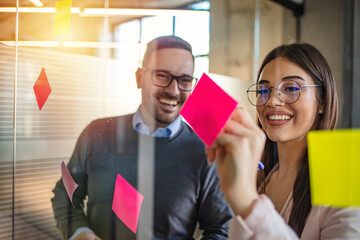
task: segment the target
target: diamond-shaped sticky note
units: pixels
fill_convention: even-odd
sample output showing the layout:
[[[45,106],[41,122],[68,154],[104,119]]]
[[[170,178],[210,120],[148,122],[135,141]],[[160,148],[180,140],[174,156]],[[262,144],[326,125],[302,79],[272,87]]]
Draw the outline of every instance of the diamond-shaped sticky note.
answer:
[[[120,219],[132,232],[136,233],[140,212],[141,205],[144,197],[133,187],[118,173],[116,180],[114,193],[113,200],[112,209],[115,213]]]
[[[42,68],[42,70],[38,78],[33,87],[36,98],[39,108],[39,110],[41,110],[51,92],[52,91],[47,77],[44,68]]]
[[[236,107],[238,103],[204,73],[190,96],[185,103],[180,113],[197,134],[204,142],[207,146],[211,146],[217,136]]]

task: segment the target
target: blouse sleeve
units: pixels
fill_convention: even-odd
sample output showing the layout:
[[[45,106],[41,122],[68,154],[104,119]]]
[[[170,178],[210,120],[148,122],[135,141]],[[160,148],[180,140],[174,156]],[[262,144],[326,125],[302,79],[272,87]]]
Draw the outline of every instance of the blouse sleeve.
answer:
[[[229,240],[237,240],[241,239],[244,240],[248,239],[255,240],[266,239],[270,240],[287,239],[299,239],[298,237],[291,227],[287,225],[285,221],[275,209],[273,204],[269,198],[265,195],[260,195],[259,199],[257,200],[251,213],[244,219],[238,215],[233,218],[230,223],[229,230]]]
[[[360,208],[340,208],[330,207],[327,208],[322,221],[321,226],[320,239],[360,239]]]

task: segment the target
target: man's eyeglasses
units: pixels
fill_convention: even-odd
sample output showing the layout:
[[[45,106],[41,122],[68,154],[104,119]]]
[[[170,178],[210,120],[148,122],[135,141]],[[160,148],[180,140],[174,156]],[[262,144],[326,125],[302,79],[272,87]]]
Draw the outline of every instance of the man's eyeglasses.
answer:
[[[276,87],[269,87],[263,84],[258,83],[251,85],[247,91],[247,95],[249,100],[252,105],[257,106],[262,106],[266,104],[269,100],[272,89],[276,89],[276,94],[279,99],[283,102],[287,104],[295,103],[299,99],[301,91],[303,87],[323,87],[320,85],[299,85],[296,81],[290,80],[280,82]]]
[[[194,87],[198,79],[191,76],[187,75],[176,76],[166,71],[153,69],[149,69],[143,68],[144,71],[150,71],[151,73],[152,83],[157,86],[159,87],[163,87],[165,88],[171,85],[171,84],[174,79],[178,82],[177,83],[179,90],[186,91],[191,91]]]

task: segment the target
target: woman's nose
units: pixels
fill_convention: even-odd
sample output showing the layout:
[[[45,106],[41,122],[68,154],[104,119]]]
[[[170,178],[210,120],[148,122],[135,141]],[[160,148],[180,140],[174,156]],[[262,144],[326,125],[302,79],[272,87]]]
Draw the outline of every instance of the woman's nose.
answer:
[[[284,103],[281,99],[281,93],[276,90],[278,89],[273,88],[271,92],[270,90],[269,97],[269,101],[268,99],[267,105],[269,105],[273,107],[275,106],[279,106],[284,105]]]

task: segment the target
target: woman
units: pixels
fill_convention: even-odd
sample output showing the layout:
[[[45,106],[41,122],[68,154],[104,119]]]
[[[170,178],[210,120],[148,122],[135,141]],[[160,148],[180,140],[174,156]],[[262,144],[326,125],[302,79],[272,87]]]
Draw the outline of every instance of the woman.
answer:
[[[318,50],[309,44],[291,44],[278,47],[271,51],[266,57],[259,70],[257,84],[252,85],[247,92],[249,100],[257,109],[257,113],[261,128],[256,125],[247,111],[241,108],[234,112],[221,133],[211,147],[207,149],[208,160],[211,164],[216,159],[219,175],[221,180],[220,185],[228,202],[236,216],[230,224],[230,239],[299,239],[360,239],[360,211],[348,208],[335,208],[323,206],[311,206],[307,148],[307,133],[311,130],[321,129],[330,130],[336,127],[338,115],[338,103],[334,80],[326,60]],[[261,159],[266,168],[258,173],[258,164]]]

